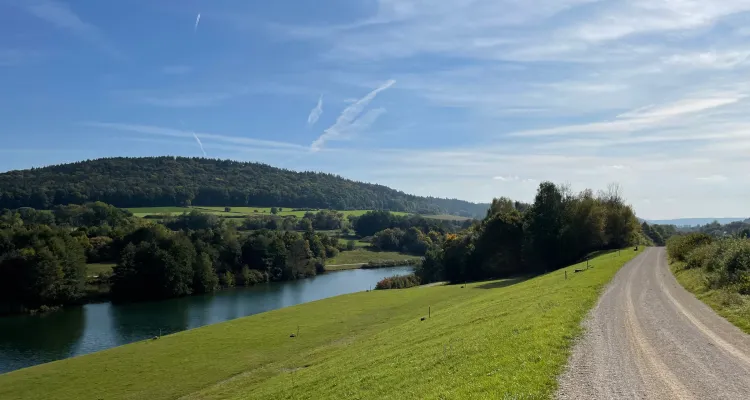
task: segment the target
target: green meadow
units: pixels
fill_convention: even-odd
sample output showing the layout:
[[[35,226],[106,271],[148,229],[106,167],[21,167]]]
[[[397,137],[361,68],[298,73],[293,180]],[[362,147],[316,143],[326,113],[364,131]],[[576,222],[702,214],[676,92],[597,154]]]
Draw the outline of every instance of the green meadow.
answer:
[[[164,215],[177,215],[194,210],[215,215],[229,217],[255,216],[260,215],[273,215],[271,212],[271,207],[230,207],[230,212],[225,212],[225,207],[194,206],[192,207],[150,207],[128,208],[134,215],[140,217]],[[280,207],[282,211],[275,214],[281,216],[290,216],[303,217],[307,211],[292,211],[293,208]],[[461,221],[468,218],[449,215],[425,215],[426,218],[453,220]],[[355,216],[360,216],[371,210],[336,210],[346,216],[352,215]],[[408,213],[402,212],[390,212],[395,215],[408,215]]]
[[[88,355],[37,366],[0,375],[0,398],[5,400],[30,399],[84,400],[89,399],[428,399],[508,398],[521,399],[551,398],[556,388],[556,378],[564,368],[574,338],[581,333],[580,323],[604,287],[622,265],[637,254],[632,251],[602,255],[591,262],[593,268],[574,274],[574,266],[525,280],[517,279],[397,290],[362,292],[308,303],[136,343]],[[299,336],[290,337],[299,328]]]

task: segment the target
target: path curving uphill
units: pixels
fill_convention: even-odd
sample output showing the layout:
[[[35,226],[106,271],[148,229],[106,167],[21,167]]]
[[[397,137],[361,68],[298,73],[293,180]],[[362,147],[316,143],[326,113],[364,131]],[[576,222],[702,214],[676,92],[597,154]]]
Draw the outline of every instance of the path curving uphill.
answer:
[[[574,348],[566,370],[559,380],[557,399],[750,399],[750,337],[724,319],[680,286],[667,266],[666,254],[664,248],[650,248],[627,264],[619,271],[583,325],[586,331]]]

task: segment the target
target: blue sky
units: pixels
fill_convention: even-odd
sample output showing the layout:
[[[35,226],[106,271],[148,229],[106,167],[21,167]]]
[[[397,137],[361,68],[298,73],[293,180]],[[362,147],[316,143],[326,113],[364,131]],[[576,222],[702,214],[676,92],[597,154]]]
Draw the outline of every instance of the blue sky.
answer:
[[[500,195],[530,201],[540,180],[568,183],[575,190],[619,182],[639,216],[653,218],[748,216],[750,145],[750,0],[647,0],[615,1],[575,0],[441,0],[200,1],[0,0],[0,171],[108,156],[183,155],[258,161],[290,169],[332,172],[353,179],[380,183],[415,194],[485,201]]]

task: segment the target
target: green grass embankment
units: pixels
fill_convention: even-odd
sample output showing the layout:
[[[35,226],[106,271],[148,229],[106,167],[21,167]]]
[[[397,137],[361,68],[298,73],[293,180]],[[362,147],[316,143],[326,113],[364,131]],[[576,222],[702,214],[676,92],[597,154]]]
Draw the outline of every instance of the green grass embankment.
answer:
[[[556,379],[566,363],[573,340],[581,332],[580,323],[599,296],[600,291],[622,265],[638,253],[624,250],[621,255],[607,254],[592,261],[593,268],[581,273],[573,273],[574,266],[528,280],[505,280],[468,284],[357,293],[290,307],[91,354],[0,375],[0,398],[5,400],[26,399],[240,399],[428,399],[501,398],[534,399],[551,397],[556,388]],[[299,325],[300,336],[289,338]],[[431,306],[431,319],[419,321],[427,315]]]
[[[671,262],[670,267],[679,283],[686,289],[692,293],[699,299],[711,307],[720,315],[750,335],[750,296],[741,294],[728,288],[718,288],[714,289],[709,286],[705,270],[700,268],[688,269],[684,269],[684,263],[676,262]]]

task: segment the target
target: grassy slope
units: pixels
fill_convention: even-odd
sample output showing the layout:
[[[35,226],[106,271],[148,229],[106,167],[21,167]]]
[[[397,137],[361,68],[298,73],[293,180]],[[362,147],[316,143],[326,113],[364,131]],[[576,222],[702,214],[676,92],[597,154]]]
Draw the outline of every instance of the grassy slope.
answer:
[[[97,276],[103,273],[111,273],[113,268],[116,265],[113,263],[95,263],[93,264],[87,264],[87,276]]]
[[[465,288],[457,285],[402,290],[362,292],[295,306],[99,352],[0,375],[0,395],[1,399],[173,399],[184,395],[186,399],[319,399],[360,398],[394,399],[415,398],[542,398],[551,396],[556,387],[556,378],[565,364],[573,338],[580,332],[580,321],[595,303],[601,288],[635,252],[626,251],[620,256],[606,255],[593,261],[595,268],[576,275],[567,267],[569,279],[564,281],[562,270],[522,282],[510,280],[470,284]],[[433,317],[420,323],[430,306]],[[301,326],[297,339],[288,335]]]
[[[714,309],[720,315],[750,335],[750,296],[743,295],[726,289],[712,289],[706,285],[705,272],[700,269],[682,269],[682,263],[672,263],[671,268],[680,284],[702,301]]]
[[[326,265],[354,264],[361,263],[366,263],[372,261],[396,261],[421,258],[420,256],[416,256],[404,254],[397,252],[388,252],[384,251],[378,252],[360,248],[350,251],[344,251],[339,253],[339,255],[326,261]]]

